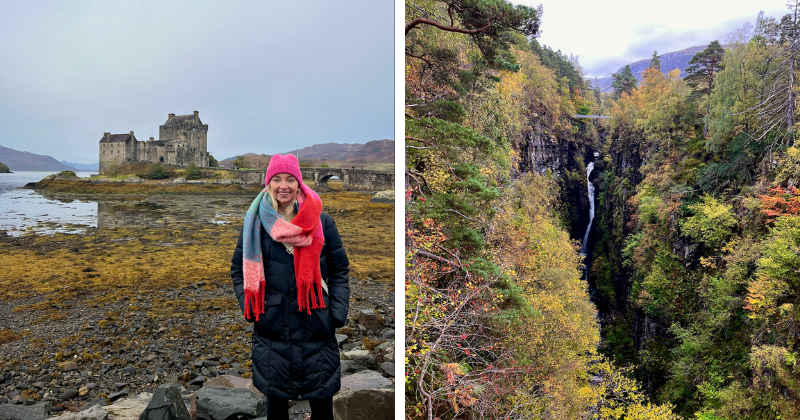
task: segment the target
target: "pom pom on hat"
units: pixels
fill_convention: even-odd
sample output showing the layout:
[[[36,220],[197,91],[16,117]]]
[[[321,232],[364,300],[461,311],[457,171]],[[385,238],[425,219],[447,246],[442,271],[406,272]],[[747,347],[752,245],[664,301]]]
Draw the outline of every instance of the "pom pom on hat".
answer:
[[[284,155],[276,154],[271,157],[266,173],[265,184],[268,185],[272,177],[281,173],[286,173],[295,177],[299,183],[302,183],[302,175],[297,157],[291,154]]]

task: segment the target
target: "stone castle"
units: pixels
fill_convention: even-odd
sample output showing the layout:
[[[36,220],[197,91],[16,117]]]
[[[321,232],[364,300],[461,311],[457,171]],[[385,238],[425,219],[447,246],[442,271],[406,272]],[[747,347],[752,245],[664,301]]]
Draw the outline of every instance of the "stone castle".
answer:
[[[188,166],[191,161],[200,167],[208,167],[209,155],[207,148],[207,137],[208,125],[203,124],[200,120],[198,111],[194,111],[193,115],[177,115],[170,113],[165,124],[159,126],[159,140],[154,140],[152,135],[148,141],[137,141],[132,130],[129,134],[113,134],[106,132],[99,143],[99,170],[102,175],[113,162],[119,165],[130,163],[147,163],[158,162],[171,165]]]

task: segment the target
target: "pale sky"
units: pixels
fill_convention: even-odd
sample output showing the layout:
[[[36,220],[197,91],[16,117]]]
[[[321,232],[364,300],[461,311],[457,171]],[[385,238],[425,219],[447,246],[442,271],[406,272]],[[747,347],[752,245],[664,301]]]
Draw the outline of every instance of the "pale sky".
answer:
[[[208,150],[219,159],[249,152],[273,154],[320,143],[365,143],[372,140],[394,139],[394,11],[392,1],[354,0],[300,2],[288,1],[146,1],[56,0],[50,1],[0,1],[0,145],[78,163],[98,162],[98,143],[104,132],[123,133],[134,131],[138,140],[158,139],[158,126],[165,123],[168,114],[187,115],[197,110],[203,123],[209,125]]]
[[[691,46],[706,45],[715,39],[724,44],[728,34],[748,22],[754,24],[759,11],[764,10],[766,16],[773,16],[778,19],[788,12],[784,0],[676,0],[655,2],[644,0],[624,0],[618,1],[596,0],[517,0],[512,3],[537,7],[540,3],[543,8],[542,32],[539,42],[568,55],[577,53],[581,65],[589,77],[608,77],[626,64],[651,57],[654,50],[663,53],[677,51]]]

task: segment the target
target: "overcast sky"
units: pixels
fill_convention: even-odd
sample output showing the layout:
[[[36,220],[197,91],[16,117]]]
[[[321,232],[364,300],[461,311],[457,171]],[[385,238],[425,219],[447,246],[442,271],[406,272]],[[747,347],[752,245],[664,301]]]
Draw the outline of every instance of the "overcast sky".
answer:
[[[123,133],[134,131],[138,140],[158,139],[158,126],[165,123],[168,113],[185,115],[197,110],[203,123],[208,125],[208,151],[220,159],[248,152],[273,154],[320,143],[365,143],[371,140],[393,139],[394,56],[393,45],[394,18],[392,1],[348,0],[303,2],[285,1],[96,1],[74,0],[66,1],[0,1],[0,145],[78,163],[98,162],[98,143],[104,132]]]
[[[538,41],[566,54],[578,54],[581,65],[589,77],[608,77],[626,64],[651,57],[654,50],[663,53],[677,51],[691,46],[706,45],[715,39],[724,44],[729,33],[748,22],[754,24],[759,11],[764,10],[766,16],[780,17],[787,13],[785,0],[675,0],[654,2],[647,0],[570,0],[512,0],[516,4],[524,4],[535,7],[541,4],[543,8],[542,33]]]

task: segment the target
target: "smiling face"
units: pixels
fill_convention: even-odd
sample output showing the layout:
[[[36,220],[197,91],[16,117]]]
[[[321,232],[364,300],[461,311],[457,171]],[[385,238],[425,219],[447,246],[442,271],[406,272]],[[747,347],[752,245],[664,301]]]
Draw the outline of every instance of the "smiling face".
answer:
[[[269,183],[269,190],[270,194],[278,203],[279,209],[277,210],[283,211],[294,201],[299,193],[299,184],[297,179],[292,175],[285,173],[281,173],[273,176]]]

